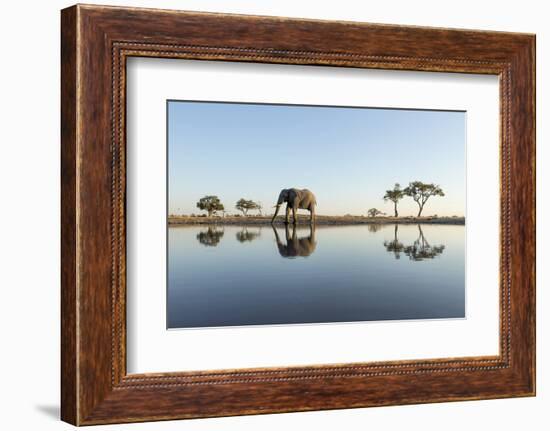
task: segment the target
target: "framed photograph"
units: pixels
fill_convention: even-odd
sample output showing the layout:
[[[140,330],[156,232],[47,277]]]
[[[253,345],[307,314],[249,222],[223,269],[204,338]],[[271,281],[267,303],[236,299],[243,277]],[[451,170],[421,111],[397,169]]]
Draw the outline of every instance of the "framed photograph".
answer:
[[[525,34],[79,5],[62,10],[62,185],[62,420],[83,425],[528,396],[535,395],[535,35]]]

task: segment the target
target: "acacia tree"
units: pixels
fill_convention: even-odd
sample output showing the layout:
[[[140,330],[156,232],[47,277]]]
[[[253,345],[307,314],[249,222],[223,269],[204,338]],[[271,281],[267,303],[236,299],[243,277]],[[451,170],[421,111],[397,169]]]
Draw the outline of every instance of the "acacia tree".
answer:
[[[432,183],[424,183],[420,181],[409,182],[409,185],[403,191],[406,195],[412,197],[414,201],[419,205],[419,211],[417,217],[420,217],[424,206],[430,197],[435,196],[445,196],[444,192],[439,186]]]
[[[251,200],[247,200],[243,198],[242,198],[237,201],[237,202],[235,206],[236,209],[242,212],[244,216],[247,216],[248,211],[251,210],[259,210],[261,213],[261,206],[257,203]]]
[[[398,212],[397,207],[398,201],[404,197],[405,195],[404,191],[401,188],[399,183],[396,183],[393,190],[386,190],[384,197],[383,196],[384,201],[390,201],[394,203],[394,216],[398,218]]]
[[[205,210],[208,214],[208,218],[218,211],[223,211],[224,207],[220,200],[217,196],[211,195],[207,195],[209,196],[205,196],[199,200],[196,205],[200,210]]]
[[[377,217],[375,216],[380,215],[384,213],[376,208],[370,208],[367,212],[370,217]]]

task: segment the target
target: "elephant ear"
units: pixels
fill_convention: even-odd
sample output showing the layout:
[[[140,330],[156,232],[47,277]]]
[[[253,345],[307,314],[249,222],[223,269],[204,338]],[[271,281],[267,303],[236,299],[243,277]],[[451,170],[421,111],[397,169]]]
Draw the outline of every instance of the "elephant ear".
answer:
[[[296,189],[292,188],[293,189],[288,189],[288,201],[290,202],[294,202],[299,196],[298,192]]]
[[[277,201],[277,205],[280,205],[287,200],[288,194],[288,189],[282,189],[279,194],[278,200]]]

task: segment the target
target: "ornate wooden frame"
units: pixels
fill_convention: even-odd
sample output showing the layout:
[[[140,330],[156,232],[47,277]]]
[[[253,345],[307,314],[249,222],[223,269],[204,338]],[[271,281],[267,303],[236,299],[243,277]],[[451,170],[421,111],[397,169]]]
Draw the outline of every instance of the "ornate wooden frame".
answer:
[[[360,407],[535,395],[535,35],[414,27],[159,10],[77,5],[62,11],[61,43],[62,49],[62,154],[62,342],[61,419],[77,425]],[[321,366],[127,375],[125,358],[125,66],[127,57],[136,56],[389,69],[493,74],[500,76],[501,136],[501,236],[500,355],[493,357],[468,357],[413,361],[344,364]]]

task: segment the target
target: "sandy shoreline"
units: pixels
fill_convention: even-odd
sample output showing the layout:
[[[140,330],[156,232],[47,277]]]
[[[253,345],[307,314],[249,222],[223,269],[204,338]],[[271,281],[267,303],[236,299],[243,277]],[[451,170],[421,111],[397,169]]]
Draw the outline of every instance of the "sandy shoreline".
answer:
[[[352,216],[317,216],[316,225],[349,225],[372,224],[433,224],[456,225],[465,225],[465,217],[437,217],[431,216],[416,218],[418,217],[374,217]],[[257,216],[241,217],[230,216],[224,217],[214,217],[169,216],[168,221],[169,226],[188,225],[271,225],[271,217],[266,216],[264,217]],[[298,216],[298,224],[309,224],[309,216]],[[284,224],[284,217],[280,216],[275,220],[275,224]]]

